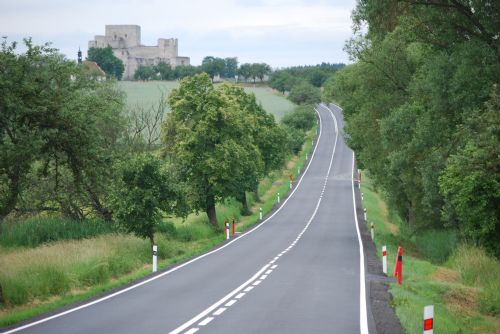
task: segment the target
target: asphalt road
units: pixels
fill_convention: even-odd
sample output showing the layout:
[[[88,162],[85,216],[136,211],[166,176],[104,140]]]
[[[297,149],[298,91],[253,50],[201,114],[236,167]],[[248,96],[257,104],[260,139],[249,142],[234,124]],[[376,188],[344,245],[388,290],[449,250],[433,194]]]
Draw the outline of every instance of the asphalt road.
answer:
[[[263,223],[218,249],[125,290],[46,319],[9,331],[4,333],[121,333],[364,333],[368,333],[365,296],[364,261],[355,218],[353,172],[353,152],[345,145],[340,131],[343,125],[340,110],[334,106],[320,106],[317,110],[321,121],[318,141],[309,165],[293,192],[276,212]]]

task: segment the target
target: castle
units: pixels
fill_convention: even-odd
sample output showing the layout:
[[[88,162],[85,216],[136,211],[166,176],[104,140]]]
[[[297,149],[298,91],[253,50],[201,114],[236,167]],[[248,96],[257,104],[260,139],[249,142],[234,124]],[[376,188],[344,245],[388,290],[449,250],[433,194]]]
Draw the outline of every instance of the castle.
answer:
[[[90,41],[88,47],[104,48],[110,45],[113,51],[114,55],[123,61],[125,67],[123,75],[123,80],[128,80],[133,79],[134,74],[139,65],[146,65],[144,66],[156,65],[162,61],[174,67],[180,65],[190,65],[190,57],[178,57],[178,40],[173,38],[168,39],[158,38],[158,46],[147,46],[141,45],[141,27],[137,25],[105,25],[105,36],[99,35],[95,36],[94,40]]]

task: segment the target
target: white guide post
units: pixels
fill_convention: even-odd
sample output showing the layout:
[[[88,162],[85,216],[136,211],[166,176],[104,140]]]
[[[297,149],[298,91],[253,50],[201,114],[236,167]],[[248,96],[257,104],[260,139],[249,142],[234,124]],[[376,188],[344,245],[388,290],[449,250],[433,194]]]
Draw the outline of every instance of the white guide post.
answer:
[[[153,253],[152,251],[153,259],[153,264],[152,273],[157,272],[157,245],[153,245]]]
[[[383,269],[383,273],[387,275],[387,262],[386,245],[382,246],[382,259]]]

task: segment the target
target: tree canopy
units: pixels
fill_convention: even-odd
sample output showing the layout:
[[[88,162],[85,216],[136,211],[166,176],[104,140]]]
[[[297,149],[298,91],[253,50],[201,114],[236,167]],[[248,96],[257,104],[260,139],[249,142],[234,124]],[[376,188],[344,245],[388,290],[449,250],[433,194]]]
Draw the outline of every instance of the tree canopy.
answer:
[[[356,151],[359,165],[368,169],[378,185],[385,191],[392,205],[413,231],[426,228],[458,228],[463,237],[487,247],[498,256],[500,252],[498,237],[500,162],[498,151],[498,130],[500,126],[500,114],[498,110],[498,79],[500,75],[500,56],[498,36],[498,8],[490,2],[476,1],[384,1],[360,0],[354,14],[356,35],[347,43],[346,48],[355,64],[347,66],[325,85],[324,98],[341,102],[347,125],[345,129],[350,146]],[[365,22],[369,25],[367,34],[362,33]]]
[[[88,53],[87,60],[96,62],[107,75],[112,76],[119,80],[121,79],[124,71],[124,65],[122,61],[114,55],[111,46],[108,45],[106,48],[95,48],[93,47],[89,48]]]

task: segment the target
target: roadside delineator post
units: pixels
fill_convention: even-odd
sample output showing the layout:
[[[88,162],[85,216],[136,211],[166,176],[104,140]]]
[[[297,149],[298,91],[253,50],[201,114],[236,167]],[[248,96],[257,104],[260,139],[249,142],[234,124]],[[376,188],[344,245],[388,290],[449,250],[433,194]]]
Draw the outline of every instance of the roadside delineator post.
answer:
[[[229,228],[229,222],[227,218],[225,220],[225,226],[226,240],[229,240],[230,239]]]
[[[300,168],[297,168],[297,175],[301,174],[300,173]]]
[[[280,194],[278,191],[277,196],[277,202],[279,205],[280,201]]]
[[[153,264],[152,273],[157,272],[157,245],[153,245],[152,256],[153,254]]]
[[[364,195],[365,194],[361,193],[361,198],[363,202],[364,200]]]
[[[235,217],[233,217],[232,220],[232,234],[234,237],[235,233]]]
[[[433,305],[429,305],[424,307],[424,328],[423,333],[426,334],[433,334],[433,323],[434,311],[434,307]]]
[[[293,179],[293,175],[291,175],[289,176],[290,180],[290,189],[292,189]],[[298,172],[300,171],[299,169]]]
[[[361,171],[362,170],[358,169],[358,187],[360,190],[361,186],[362,178]]]
[[[374,239],[374,229],[375,227],[373,222],[372,222],[370,227],[371,227],[370,231],[371,233],[371,238],[373,242]]]
[[[308,160],[308,154],[306,154],[306,160]]]
[[[260,220],[264,219],[263,218],[263,214],[262,207],[259,208],[260,216]]]
[[[394,277],[396,277],[398,281],[398,284],[401,285],[402,283],[402,273],[403,269],[402,264],[402,247],[400,246],[399,245],[398,250],[396,261],[394,272]]]
[[[387,275],[387,258],[386,245],[382,246],[382,259],[383,269],[383,273]]]
[[[368,209],[364,208],[364,220],[367,221],[367,210]]]

